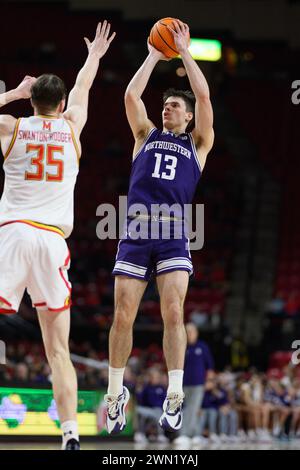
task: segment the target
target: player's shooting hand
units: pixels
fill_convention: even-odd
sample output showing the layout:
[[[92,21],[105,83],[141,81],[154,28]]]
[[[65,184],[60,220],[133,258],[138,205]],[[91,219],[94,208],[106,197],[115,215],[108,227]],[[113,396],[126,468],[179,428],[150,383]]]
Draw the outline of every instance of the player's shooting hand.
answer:
[[[184,23],[179,20],[174,20],[173,23],[173,28],[169,26],[168,27],[168,28],[171,32],[173,35],[175,44],[177,51],[181,54],[187,50],[189,46],[190,42],[189,28],[187,24]]]
[[[34,83],[35,83],[36,79],[35,77],[27,76],[25,76],[25,77],[16,89],[16,92],[19,98],[22,99],[27,99],[31,97],[31,88]]]
[[[109,37],[111,25],[105,19],[103,24],[99,23],[98,24],[95,37],[93,41],[94,42],[90,42],[88,38],[84,37],[89,53],[90,54],[96,54],[99,59],[104,56],[116,34],[115,32],[112,33],[110,37]]]
[[[172,59],[167,57],[163,54],[163,53],[159,51],[154,47],[150,44],[149,39],[149,37],[147,43],[148,50],[150,54],[151,55],[157,58],[157,60],[169,61]]]

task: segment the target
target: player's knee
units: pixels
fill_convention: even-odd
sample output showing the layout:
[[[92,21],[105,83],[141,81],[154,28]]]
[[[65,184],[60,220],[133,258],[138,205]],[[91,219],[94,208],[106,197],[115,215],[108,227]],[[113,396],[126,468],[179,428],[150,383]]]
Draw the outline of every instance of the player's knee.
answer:
[[[176,327],[183,326],[183,312],[181,307],[179,303],[175,302],[170,302],[163,310],[163,319],[165,327]]]
[[[51,367],[57,363],[64,363],[70,361],[70,354],[68,350],[64,348],[58,347],[60,348],[50,347],[47,352],[46,350],[46,354],[50,367]]]
[[[113,325],[116,330],[122,330],[131,328],[133,326],[134,318],[134,317],[130,308],[129,304],[119,304],[115,309]]]

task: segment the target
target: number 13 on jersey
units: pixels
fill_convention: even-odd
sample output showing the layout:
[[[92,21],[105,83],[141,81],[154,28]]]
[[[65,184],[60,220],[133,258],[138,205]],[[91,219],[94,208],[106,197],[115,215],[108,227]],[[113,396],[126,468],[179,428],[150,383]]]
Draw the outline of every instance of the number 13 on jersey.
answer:
[[[152,177],[157,178],[165,179],[168,180],[172,180],[175,178],[177,162],[177,158],[176,156],[168,155],[164,155],[164,157],[163,161],[166,162],[170,162],[165,165],[165,170],[169,170],[168,171],[162,171],[160,174],[160,170],[162,161],[162,157],[163,155],[159,153],[155,153],[156,162],[155,165],[154,172],[152,173]]]
[[[33,152],[35,153],[31,160],[31,166],[34,166],[36,170],[35,172],[25,172],[25,179],[31,181],[41,181],[45,180],[49,182],[60,182],[63,180],[64,168],[64,163],[62,159],[58,158],[55,154],[64,155],[64,147],[50,144],[46,145],[27,144],[26,149],[26,153]],[[50,167],[56,167],[56,172],[50,173],[47,170],[45,173],[45,166],[49,171]]]

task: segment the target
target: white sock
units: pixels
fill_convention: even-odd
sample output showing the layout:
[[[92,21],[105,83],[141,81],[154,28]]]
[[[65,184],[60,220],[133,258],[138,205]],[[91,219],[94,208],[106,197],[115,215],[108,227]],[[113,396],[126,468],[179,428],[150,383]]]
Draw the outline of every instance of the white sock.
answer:
[[[61,424],[61,428],[63,435],[62,437],[63,441],[63,448],[65,447],[68,441],[69,440],[73,438],[79,441],[78,429],[78,425],[76,421],[73,421],[69,420],[71,421],[66,421]]]
[[[174,393],[183,394],[183,375],[184,371],[182,370],[172,370],[168,372],[169,380],[169,384],[167,392],[167,395],[171,393]]]
[[[109,372],[108,391],[108,395],[120,395],[123,391],[123,379],[125,368],[115,368],[109,367]]]

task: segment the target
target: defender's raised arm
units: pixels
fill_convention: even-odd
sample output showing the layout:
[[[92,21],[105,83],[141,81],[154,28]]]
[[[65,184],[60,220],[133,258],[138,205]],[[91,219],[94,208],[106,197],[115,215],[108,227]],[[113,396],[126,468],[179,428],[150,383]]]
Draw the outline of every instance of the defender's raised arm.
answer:
[[[73,124],[79,136],[87,120],[89,92],[98,71],[100,59],[104,56],[116,34],[115,32],[110,35],[110,29],[111,25],[105,20],[102,24],[98,24],[94,40],[91,43],[88,38],[84,38],[88,49],[88,56],[84,65],[78,74],[75,84],[69,95],[67,106],[67,109],[64,114],[64,117],[74,123]]]

